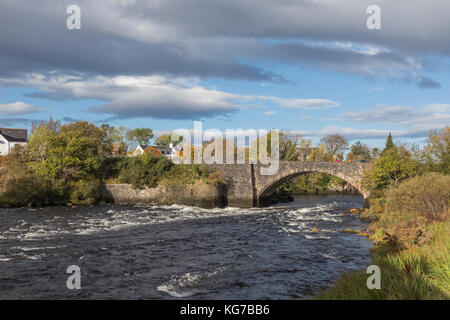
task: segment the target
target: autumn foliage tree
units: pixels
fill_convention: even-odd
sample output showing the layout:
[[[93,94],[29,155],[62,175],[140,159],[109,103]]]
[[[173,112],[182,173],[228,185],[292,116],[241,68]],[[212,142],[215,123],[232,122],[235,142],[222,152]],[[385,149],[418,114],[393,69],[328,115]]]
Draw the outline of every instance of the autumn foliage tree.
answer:
[[[333,135],[328,135],[324,137],[321,139],[321,143],[325,145],[328,152],[331,156],[336,157],[340,157],[342,160],[342,152],[348,148],[348,142],[346,138],[338,134],[331,134]]]
[[[392,141],[392,137],[390,136],[387,141],[387,148],[385,148],[379,158],[375,162],[370,173],[371,186],[375,189],[382,190],[392,185],[397,186],[401,181],[414,176],[418,173],[419,165],[418,161],[412,158],[410,153],[405,148],[397,147],[394,145],[390,145],[390,141]]]
[[[428,138],[428,142],[423,151],[422,157],[427,166],[429,170],[434,171],[440,172],[446,174],[450,174],[450,127],[446,125],[446,127],[439,131],[435,130],[431,131]]]

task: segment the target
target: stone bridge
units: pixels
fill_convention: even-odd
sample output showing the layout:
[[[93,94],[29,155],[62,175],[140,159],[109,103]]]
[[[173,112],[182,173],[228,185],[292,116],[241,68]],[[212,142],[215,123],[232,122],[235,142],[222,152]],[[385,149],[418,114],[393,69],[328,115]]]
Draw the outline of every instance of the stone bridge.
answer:
[[[262,194],[269,194],[284,182],[298,175],[310,172],[320,172],[336,176],[345,180],[358,190],[366,200],[369,195],[368,191],[364,190],[361,184],[362,177],[367,166],[365,163],[345,163],[323,162],[303,162],[297,161],[289,162],[280,160],[278,172],[272,175],[261,175],[261,168],[267,167],[261,164],[215,164],[209,165],[209,171],[221,172],[224,178],[225,186],[225,193],[227,205],[234,207],[254,207],[259,206]]]

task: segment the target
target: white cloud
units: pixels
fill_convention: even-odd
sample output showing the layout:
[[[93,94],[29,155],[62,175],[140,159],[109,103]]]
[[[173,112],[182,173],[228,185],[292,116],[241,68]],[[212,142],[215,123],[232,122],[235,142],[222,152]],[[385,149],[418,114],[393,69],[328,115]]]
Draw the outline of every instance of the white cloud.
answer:
[[[410,106],[391,106],[379,105],[372,109],[354,113],[344,113],[340,115],[357,122],[366,123],[385,123],[401,127],[405,127],[415,132],[425,132],[434,129],[442,128],[450,123],[450,104],[428,104],[419,108],[415,108]]]
[[[341,103],[326,99],[312,98],[313,99],[290,98],[284,98],[269,96],[258,96],[257,98],[261,100],[265,100],[272,101],[276,103],[280,106],[289,108],[312,109],[310,110],[319,109],[326,109],[340,106]]]
[[[300,114],[299,117],[299,119],[303,120],[308,119],[312,118],[311,117],[310,115]]]
[[[23,86],[36,88],[40,90],[27,96],[51,99],[67,100],[74,99],[92,99],[104,101],[104,103],[91,107],[89,111],[97,113],[110,114],[118,118],[148,117],[170,119],[192,119],[207,118],[231,113],[246,108],[258,106],[261,102],[270,101],[281,107],[312,109],[323,109],[340,105],[339,103],[325,99],[287,99],[278,97],[254,96],[239,95],[201,86],[196,78],[189,78],[158,76],[117,76],[113,77],[99,76],[68,76],[54,71],[46,75],[37,73],[30,74],[23,78],[17,79],[0,78],[0,85],[9,86]]]
[[[343,119],[339,118],[322,118],[319,120],[324,121],[339,121]]]
[[[275,111],[267,111],[263,113],[266,115],[275,115],[278,113]]]
[[[298,134],[307,137],[316,138],[320,138],[326,135],[333,134],[338,134],[342,135],[351,140],[358,139],[385,139],[388,135],[390,133],[396,138],[400,137],[409,138],[423,137],[427,135],[429,131],[417,130],[395,130],[373,129],[361,129],[348,127],[332,126],[328,126],[320,130],[315,131],[311,130],[299,130],[289,131],[293,134]]]
[[[22,102],[13,102],[15,103],[5,104],[0,104],[0,116],[14,116],[27,114],[45,111],[45,109],[35,106]]]

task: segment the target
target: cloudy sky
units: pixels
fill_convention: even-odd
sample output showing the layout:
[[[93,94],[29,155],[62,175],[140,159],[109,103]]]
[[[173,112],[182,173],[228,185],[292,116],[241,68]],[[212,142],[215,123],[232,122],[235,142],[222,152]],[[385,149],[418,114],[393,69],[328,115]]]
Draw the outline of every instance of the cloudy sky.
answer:
[[[48,119],[50,115],[65,122],[82,120],[132,127],[149,127],[159,132],[180,128],[193,128],[193,120],[203,120],[203,128],[232,129],[243,128],[291,130],[316,139],[328,133],[340,133],[353,140],[358,139],[375,146],[381,145],[390,130],[399,141],[423,142],[430,129],[438,129],[450,124],[450,1],[446,0],[209,0],[69,0],[0,0],[0,126],[29,128],[32,120]],[[74,4],[81,8],[81,30],[68,30],[66,8]],[[369,5],[378,5],[381,10],[381,29],[369,30],[365,22],[370,15],[365,12]]]

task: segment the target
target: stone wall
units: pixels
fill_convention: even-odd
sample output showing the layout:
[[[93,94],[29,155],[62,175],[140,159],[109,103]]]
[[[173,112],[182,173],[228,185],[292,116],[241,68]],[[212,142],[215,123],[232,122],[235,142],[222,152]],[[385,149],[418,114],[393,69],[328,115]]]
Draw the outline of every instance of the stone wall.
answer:
[[[200,184],[176,186],[159,186],[155,188],[148,188],[138,189],[128,184],[107,184],[103,186],[102,194],[105,201],[123,204],[148,203],[163,204],[178,204],[209,208],[216,207],[222,207],[226,206],[226,199],[223,186],[215,186],[211,184]]]
[[[229,165],[223,164],[214,164],[208,166],[210,172],[218,172],[223,177],[224,189],[227,205],[231,207],[253,207],[257,205],[256,200],[256,193],[254,175],[252,166],[248,164],[233,164]]]
[[[280,161],[278,173],[271,175],[260,175],[262,164],[233,164],[209,165],[209,171],[219,173],[223,178],[223,185],[219,186],[204,184],[187,185],[170,187],[165,185],[152,188],[137,189],[125,184],[109,184],[104,186],[103,194],[107,201],[119,203],[148,203],[171,204],[180,204],[207,207],[221,207],[225,206],[238,207],[255,207],[259,205],[260,198],[265,194],[270,192],[285,181],[300,174],[308,172],[318,172],[327,173],[344,179],[360,192],[366,200],[369,194],[361,185],[361,180],[367,165],[359,163],[305,162],[286,162]]]

